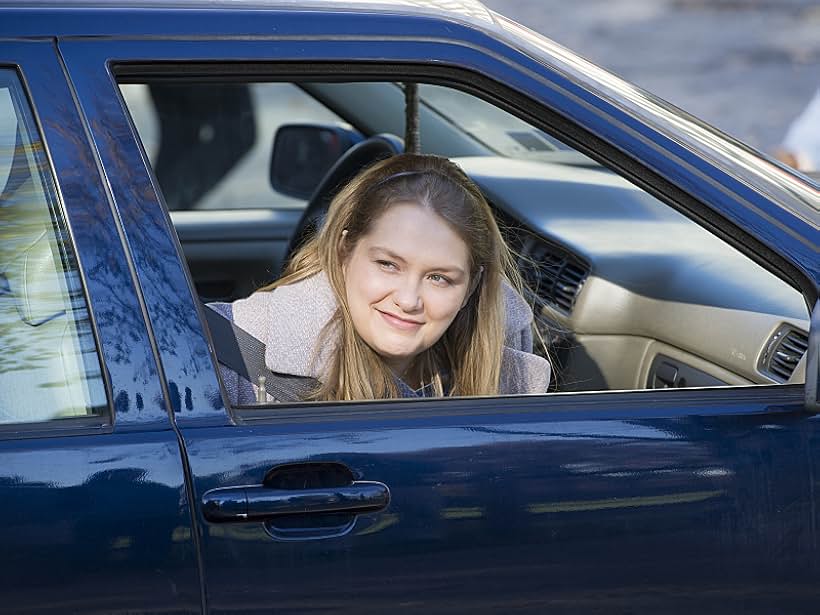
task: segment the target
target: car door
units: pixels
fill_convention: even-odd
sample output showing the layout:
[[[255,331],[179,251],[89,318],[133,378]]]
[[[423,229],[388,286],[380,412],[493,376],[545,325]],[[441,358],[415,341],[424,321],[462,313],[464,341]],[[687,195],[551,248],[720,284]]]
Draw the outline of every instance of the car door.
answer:
[[[451,77],[472,83],[488,97],[527,95],[530,105],[521,113],[579,131],[616,167],[654,179],[685,201],[707,202],[711,229],[769,247],[766,254],[797,272],[811,302],[817,294],[816,264],[810,260],[811,229],[758,194],[751,204],[735,179],[691,152],[684,154],[646,124],[624,120],[609,104],[501,43],[447,21],[356,15],[363,36],[350,35],[351,15],[309,14],[311,37],[301,37],[308,15],[282,12],[269,17],[277,32],[250,37],[240,15],[222,25],[219,40],[64,40],[59,43],[83,110],[99,121],[90,123],[132,251],[186,453],[197,518],[207,606],[213,612],[425,611],[620,612],[654,610],[665,612],[805,612],[816,596],[818,560],[815,484],[818,468],[817,418],[807,412],[801,385],[623,392],[610,391],[525,397],[304,404],[226,409],[207,335],[162,199],[123,107],[112,103],[117,91],[107,67],[123,62],[194,64],[192,72],[218,62],[285,62],[289,76],[312,60],[344,60],[323,70],[382,71],[395,77],[399,61],[418,68],[405,74],[419,79],[429,58],[467,70]],[[773,226],[761,208],[784,217]],[[167,30],[194,27],[165,20]]]
[[[129,611],[199,612],[201,605],[197,561],[179,443],[169,419],[148,332],[110,205],[54,44],[50,41],[0,40],[0,315],[0,537],[4,552],[0,566],[0,611],[12,613],[124,612]]]

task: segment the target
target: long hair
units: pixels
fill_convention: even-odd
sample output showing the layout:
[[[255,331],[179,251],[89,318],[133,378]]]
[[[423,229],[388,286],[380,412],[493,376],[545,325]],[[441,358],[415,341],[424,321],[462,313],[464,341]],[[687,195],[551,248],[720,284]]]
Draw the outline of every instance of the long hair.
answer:
[[[393,203],[415,202],[439,215],[465,243],[469,250],[471,295],[441,338],[417,358],[423,384],[432,386],[436,395],[468,396],[498,394],[505,330],[505,313],[502,285],[505,279],[520,291],[520,277],[490,208],[480,191],[457,165],[445,158],[431,155],[401,154],[377,163],[366,169],[340,191],[332,201],[324,225],[296,253],[280,279],[260,290],[268,290],[300,281],[321,272],[326,273],[339,307],[320,339],[335,339],[337,343],[329,372],[312,398],[319,400],[383,399],[399,396],[395,377],[376,352],[371,349],[356,332],[347,306],[343,266],[359,239],[368,233],[372,225]]]

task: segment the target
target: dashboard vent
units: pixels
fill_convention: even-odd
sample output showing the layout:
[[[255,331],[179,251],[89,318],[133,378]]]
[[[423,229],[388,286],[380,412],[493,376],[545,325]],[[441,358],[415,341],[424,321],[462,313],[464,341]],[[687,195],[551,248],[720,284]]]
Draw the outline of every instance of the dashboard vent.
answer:
[[[799,362],[808,349],[808,334],[802,331],[783,324],[775,333],[769,342],[761,359],[761,370],[767,375],[777,381],[783,383],[789,380]]]
[[[589,273],[589,267],[575,259],[565,250],[557,246],[540,241],[533,241],[522,248],[521,271],[529,290],[539,299],[567,314],[571,311],[581,287]]]

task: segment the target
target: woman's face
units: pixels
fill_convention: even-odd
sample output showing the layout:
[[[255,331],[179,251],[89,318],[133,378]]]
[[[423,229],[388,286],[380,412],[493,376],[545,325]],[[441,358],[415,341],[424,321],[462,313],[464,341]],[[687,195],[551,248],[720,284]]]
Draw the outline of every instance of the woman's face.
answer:
[[[441,217],[423,206],[410,202],[394,204],[373,223],[368,233],[360,238],[344,266],[346,297],[355,330],[397,375],[403,375],[417,355],[431,347],[442,336],[466,301],[470,287],[468,246]]]

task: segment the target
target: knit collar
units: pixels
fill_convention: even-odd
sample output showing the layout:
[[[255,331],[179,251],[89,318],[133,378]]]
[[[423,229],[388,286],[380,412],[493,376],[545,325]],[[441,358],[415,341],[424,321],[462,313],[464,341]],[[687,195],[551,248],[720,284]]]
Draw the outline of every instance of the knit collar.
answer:
[[[233,304],[233,316],[236,324],[264,343],[266,347],[265,361],[268,367],[274,372],[314,378],[322,381],[329,368],[337,340],[333,333],[327,326],[339,306],[325,273],[320,273],[295,283],[278,287],[271,291],[259,291]]]

